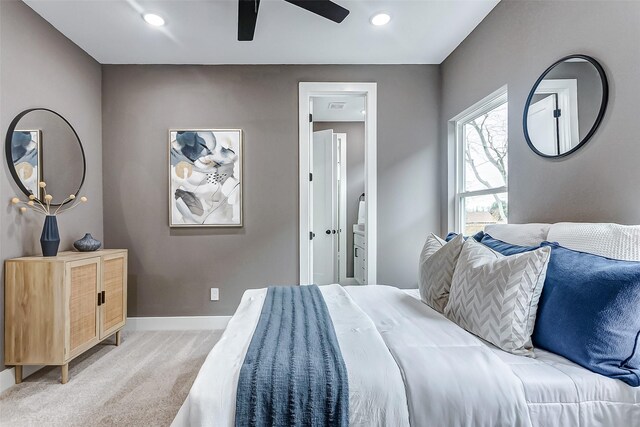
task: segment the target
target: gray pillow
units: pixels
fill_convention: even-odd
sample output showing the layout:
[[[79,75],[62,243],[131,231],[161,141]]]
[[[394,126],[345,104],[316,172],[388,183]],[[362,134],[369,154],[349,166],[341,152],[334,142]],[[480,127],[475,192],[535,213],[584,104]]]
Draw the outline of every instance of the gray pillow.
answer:
[[[421,300],[434,309],[442,313],[447,303],[453,275],[459,255],[464,243],[464,239],[462,235],[457,236],[448,243],[433,234],[431,234],[426,241],[420,256],[419,265],[419,287]]]
[[[531,339],[535,322],[538,303],[544,282],[551,251],[549,247],[540,248],[530,252],[507,256],[498,253],[472,239],[468,239],[463,246],[452,281],[449,299],[444,314],[461,327],[504,350],[514,354],[534,357]]]

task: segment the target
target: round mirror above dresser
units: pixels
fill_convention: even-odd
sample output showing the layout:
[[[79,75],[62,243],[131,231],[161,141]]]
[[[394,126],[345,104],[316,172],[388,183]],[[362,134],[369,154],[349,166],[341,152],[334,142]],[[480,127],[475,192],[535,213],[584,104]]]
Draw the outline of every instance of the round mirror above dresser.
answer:
[[[77,196],[84,182],[86,171],[86,164],[84,151],[80,139],[72,125],[61,114],[46,108],[34,108],[23,111],[14,118],[8,129],[5,142],[5,152],[9,170],[17,186],[27,196],[32,194],[41,200],[42,196],[38,183],[42,181],[47,183],[47,193],[52,195],[54,200],[63,200],[72,194]]]

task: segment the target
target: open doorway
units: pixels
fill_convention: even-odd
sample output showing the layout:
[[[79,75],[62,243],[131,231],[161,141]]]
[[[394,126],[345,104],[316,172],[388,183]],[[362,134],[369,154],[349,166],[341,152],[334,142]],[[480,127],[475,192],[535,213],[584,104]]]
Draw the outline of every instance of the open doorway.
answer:
[[[311,83],[300,83],[300,277],[301,284],[325,284],[338,283],[344,285],[368,284],[375,283],[376,267],[375,210],[375,83],[355,84]]]
[[[312,98],[313,107],[312,170],[312,192],[313,230],[319,230],[313,240],[313,270],[312,282],[318,284],[338,283],[343,284],[363,284],[365,266],[361,263],[364,256],[364,235],[365,221],[364,214],[366,194],[364,184],[365,118],[365,97],[361,95],[342,96],[318,96]]]

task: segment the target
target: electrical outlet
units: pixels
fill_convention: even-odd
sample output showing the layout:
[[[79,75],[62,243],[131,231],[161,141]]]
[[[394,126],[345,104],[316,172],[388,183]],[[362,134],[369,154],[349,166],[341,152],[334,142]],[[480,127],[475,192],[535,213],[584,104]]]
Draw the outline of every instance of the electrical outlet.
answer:
[[[211,288],[210,295],[210,297],[211,301],[218,301],[219,299],[219,288]]]

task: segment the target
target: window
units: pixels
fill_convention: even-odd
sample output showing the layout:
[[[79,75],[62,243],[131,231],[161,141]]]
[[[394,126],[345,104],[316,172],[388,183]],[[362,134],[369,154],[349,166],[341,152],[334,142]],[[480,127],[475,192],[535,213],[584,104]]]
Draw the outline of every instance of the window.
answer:
[[[469,109],[459,118],[454,120],[456,145],[456,180],[455,211],[456,231],[461,232],[465,235],[471,235],[483,230],[487,224],[507,223],[508,215],[508,125],[507,93],[505,88],[487,98]]]

